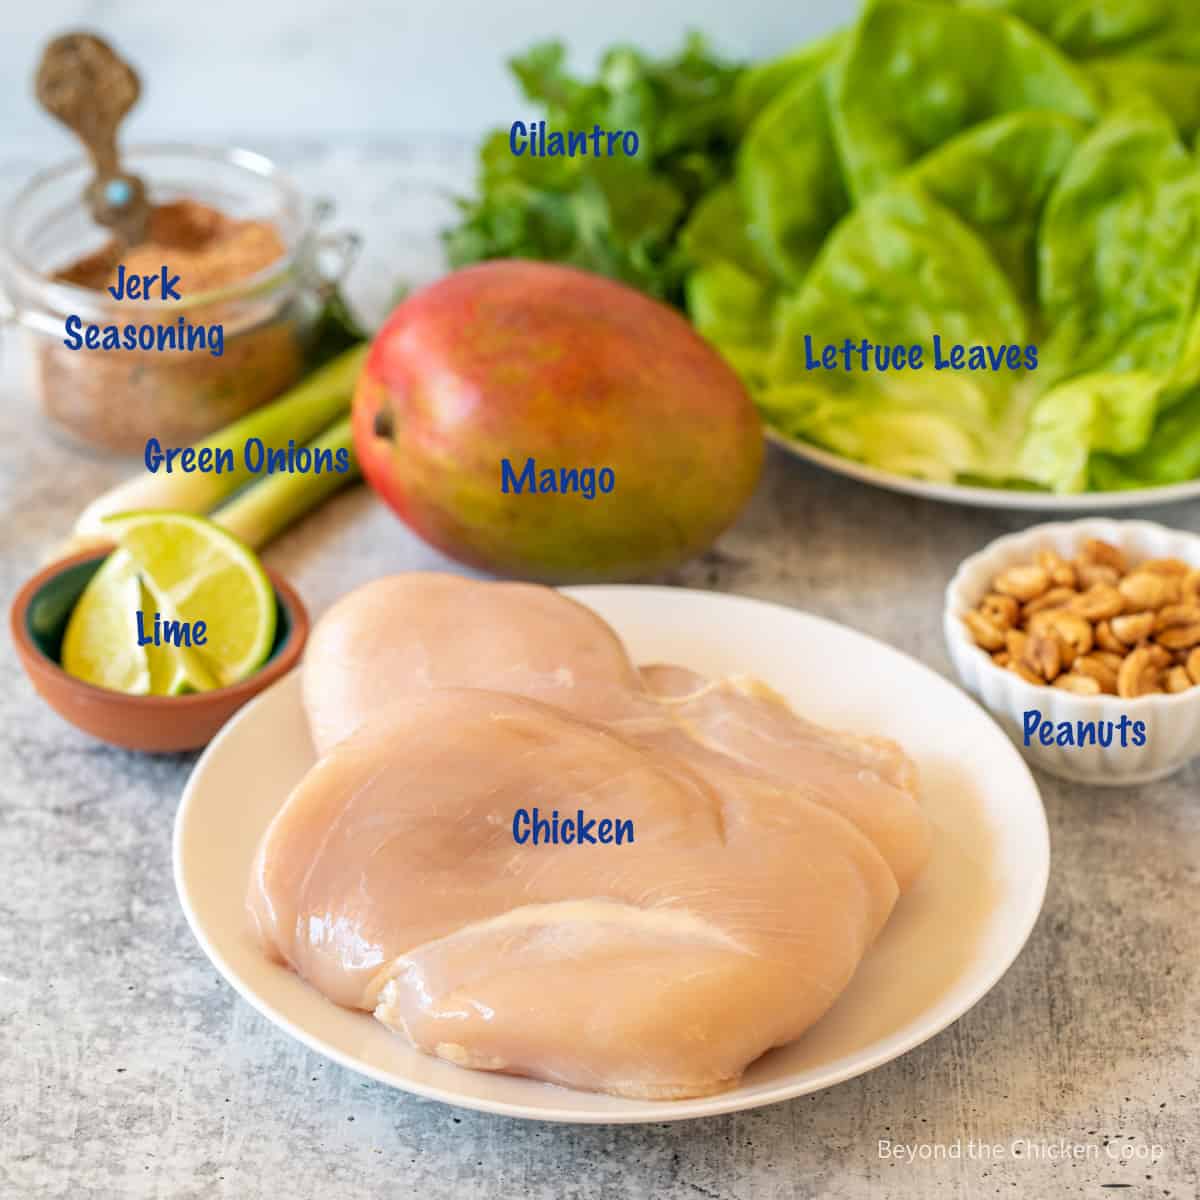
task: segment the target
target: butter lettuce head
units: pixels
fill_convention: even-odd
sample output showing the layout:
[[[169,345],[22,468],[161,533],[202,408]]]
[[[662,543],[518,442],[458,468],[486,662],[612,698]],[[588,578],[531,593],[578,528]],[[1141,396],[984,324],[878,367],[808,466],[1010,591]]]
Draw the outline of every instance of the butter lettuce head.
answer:
[[[679,306],[745,378],[769,423],[788,434],[886,469],[933,479],[1066,491],[1168,484],[1200,475],[1200,0],[866,0],[855,24],[750,68],[726,63],[693,34],[675,56],[654,57],[627,46],[613,47],[585,76],[570,72],[563,46],[545,43],[510,62],[532,110],[554,129],[633,129],[642,147],[635,159],[514,157],[503,130],[481,146],[477,197],[461,202],[461,221],[445,238],[453,265],[500,257],[550,259],[605,273]],[[1037,367],[979,371],[926,368],[887,374],[809,369],[804,343],[921,344],[929,357],[935,335],[946,345],[1034,348]]]
[[[854,29],[823,45],[820,53],[756,70],[733,184],[696,211],[686,233],[689,311],[701,332],[725,352],[753,389],[768,423],[790,435],[888,470],[934,479],[1064,491],[1169,483],[1200,475],[1200,163],[1187,140],[1200,122],[1200,69],[1188,60],[1187,39],[1200,25],[1200,8],[1160,3],[969,3],[875,0]],[[925,369],[890,373],[809,369],[805,338],[817,347],[846,340],[924,346]],[[934,335],[948,344],[1035,347],[1037,369],[986,371],[935,370],[929,362]],[[1163,71],[1165,29],[1184,42]]]

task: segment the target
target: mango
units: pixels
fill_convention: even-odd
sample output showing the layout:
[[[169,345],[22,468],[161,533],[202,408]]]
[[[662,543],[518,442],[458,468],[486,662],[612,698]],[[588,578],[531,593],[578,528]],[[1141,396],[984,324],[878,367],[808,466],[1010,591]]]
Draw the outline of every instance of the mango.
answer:
[[[763,461],[763,434],[753,402],[732,370],[676,311],[609,279],[558,265],[505,259],[454,272],[405,299],[388,318],[369,351],[352,405],[355,448],[367,481],[408,526],[433,546],[464,563],[498,574],[555,582],[632,578],[669,568],[701,552],[731,523],[754,489]]]

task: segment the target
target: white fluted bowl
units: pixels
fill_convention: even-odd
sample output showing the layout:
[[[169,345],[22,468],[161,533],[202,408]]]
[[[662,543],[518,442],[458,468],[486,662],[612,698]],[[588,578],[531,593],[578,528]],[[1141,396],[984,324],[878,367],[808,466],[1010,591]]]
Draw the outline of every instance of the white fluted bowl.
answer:
[[[986,595],[995,576],[1010,566],[1034,562],[1038,551],[1051,548],[1067,559],[1074,558],[1087,538],[1100,538],[1124,549],[1132,565],[1149,558],[1176,557],[1200,569],[1200,536],[1146,521],[1090,519],[1040,524],[1022,532],[1001,537],[964,561],[947,587],[944,626],[949,652],[963,684],[988,707],[1031,764],[1061,778],[1100,786],[1127,786],[1160,779],[1178,770],[1200,753],[1200,685],[1174,695],[1156,694],[1130,699],[1108,695],[1082,696],[1048,686],[1030,684],[1015,673],[995,665],[988,653],[975,644],[961,618]],[[1119,721],[1123,714],[1146,723],[1146,745],[1121,747],[1118,737],[1111,746],[1045,746],[1035,737],[1026,748],[1023,736],[1024,713],[1035,709],[1051,722]]]

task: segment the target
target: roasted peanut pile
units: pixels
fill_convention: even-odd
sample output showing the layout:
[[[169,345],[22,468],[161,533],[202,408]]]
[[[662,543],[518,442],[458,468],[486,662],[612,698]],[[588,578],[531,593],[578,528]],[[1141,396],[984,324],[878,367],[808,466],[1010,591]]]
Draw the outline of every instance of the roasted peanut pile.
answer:
[[[1013,566],[997,575],[983,601],[962,618],[976,643],[991,655],[994,662],[1033,684],[1050,685],[1081,695],[1111,694],[1129,698],[1157,692],[1178,693],[1200,684],[1200,571],[1175,558],[1150,559],[1131,567],[1121,549],[1101,540],[1089,539],[1071,562],[1049,549],[1040,552],[1035,563]]]

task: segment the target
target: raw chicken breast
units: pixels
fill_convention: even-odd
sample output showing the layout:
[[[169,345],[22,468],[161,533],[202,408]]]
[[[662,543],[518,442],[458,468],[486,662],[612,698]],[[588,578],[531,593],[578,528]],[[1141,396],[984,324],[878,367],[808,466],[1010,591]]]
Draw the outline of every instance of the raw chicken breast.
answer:
[[[306,651],[302,690],[316,749],[321,755],[404,693],[439,686],[470,686],[513,692],[585,712],[612,707],[605,697],[613,690],[623,694],[642,685],[615,631],[587,608],[549,588],[519,583],[484,583],[446,574],[411,573],[379,579],[344,596],[316,623]]]
[[[636,671],[614,630],[589,609],[551,589],[529,584],[483,583],[449,575],[412,573],[379,580],[345,596],[317,623],[307,651],[303,678],[305,703],[319,754],[383,711],[401,695],[442,686],[478,687],[520,694],[604,723],[631,739],[683,755],[698,768],[713,754],[730,757],[740,768],[773,777],[852,821],[877,845],[904,891],[922,870],[929,853],[929,829],[918,803],[916,767],[894,742],[829,731],[797,717],[779,696],[752,680],[710,681],[683,667],[656,665]]]
[[[531,700],[483,690],[444,688],[412,694],[334,748],[296,788],[262,839],[250,887],[250,906],[267,949],[339,1004],[367,1009],[421,1050],[458,1064],[626,1096],[671,1099],[708,1094],[735,1085],[745,1067],[768,1049],[796,1038],[832,1005],[892,910],[898,891],[892,868],[857,825],[803,793],[714,754],[697,771],[687,758]],[[621,845],[514,845],[514,811],[533,810],[633,821],[634,841]]]
[[[931,845],[931,831],[918,802],[918,777],[915,765],[893,741],[827,730],[797,716],[782,698],[758,681],[740,678],[714,682],[682,667],[655,665],[642,668],[641,677],[653,695],[665,702],[673,724],[637,734],[643,740],[687,755],[695,744],[732,759],[743,769],[761,773],[800,790],[807,798],[845,816],[872,840],[892,868],[901,892],[907,890],[926,865]]]

